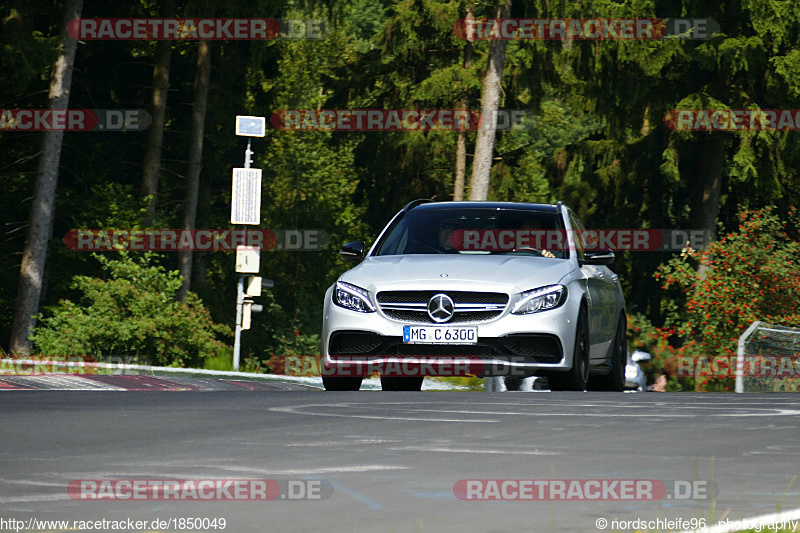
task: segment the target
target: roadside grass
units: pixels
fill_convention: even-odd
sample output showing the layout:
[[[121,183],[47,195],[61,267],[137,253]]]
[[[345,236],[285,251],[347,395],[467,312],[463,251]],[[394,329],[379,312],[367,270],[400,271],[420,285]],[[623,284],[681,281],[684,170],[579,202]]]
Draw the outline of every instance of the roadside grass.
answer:
[[[203,368],[207,370],[228,371],[233,371],[233,365],[232,356],[226,353],[222,353],[212,357],[207,357],[204,362]]]
[[[430,377],[426,379],[449,384],[454,387],[458,387],[459,388],[454,390],[464,391],[462,390],[480,391],[484,390],[484,379],[473,376],[454,376],[452,377]]]

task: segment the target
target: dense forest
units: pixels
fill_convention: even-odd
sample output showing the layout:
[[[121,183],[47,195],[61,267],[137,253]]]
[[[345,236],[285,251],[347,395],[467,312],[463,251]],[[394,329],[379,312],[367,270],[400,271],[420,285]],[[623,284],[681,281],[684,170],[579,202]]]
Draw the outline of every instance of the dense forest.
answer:
[[[728,234],[786,238],[758,258],[783,262],[755,285],[761,291],[797,259],[795,206],[800,198],[800,132],[783,130],[683,131],[670,128],[664,117],[674,109],[800,109],[800,4],[793,0],[567,1],[360,0],[331,2],[121,0],[13,0],[0,6],[0,110],[73,108],[147,110],[153,122],[141,131],[68,131],[60,141],[50,132],[0,130],[0,181],[5,195],[0,246],[0,336],[4,352],[140,356],[161,364],[196,364],[230,350],[236,291],[235,254],[224,252],[92,252],[69,250],[63,237],[72,229],[230,228],[231,169],[241,166],[247,140],[234,134],[235,115],[267,116],[267,136],[253,139],[253,166],[262,169],[261,229],[321,229],[331,238],[321,251],[264,251],[260,273],[276,285],[261,298],[265,308],[243,336],[243,355],[250,368],[262,368],[272,353],[314,353],[318,346],[323,292],[346,267],[337,255],[344,241],[372,239],[394,213],[414,198],[566,202],[590,228],[696,228],[714,231],[725,247]],[[710,333],[698,327],[679,330],[702,306],[694,303],[692,275],[711,277],[715,262],[666,252],[621,252],[613,267],[621,276],[634,327],[661,328],[676,347]],[[286,109],[485,109],[493,100],[500,109],[525,111],[523,124],[482,137],[481,131],[294,131],[272,127],[269,118]],[[467,39],[457,24],[467,17],[713,19],[719,28],[713,35],[657,39]],[[319,31],[251,40],[74,40],[65,34],[67,21],[77,18],[260,18],[313,21]],[[753,313],[766,309],[778,322],[797,320],[798,287],[782,287],[779,305],[762,297]],[[34,301],[34,340],[19,336],[21,300]],[[73,57],[67,100],[52,91],[71,46]],[[20,278],[27,258],[41,259],[41,284]],[[48,179],[54,188],[54,204],[49,209],[41,185]],[[681,284],[662,280],[671,271],[681,271]],[[720,292],[706,291],[707,301],[718,299]],[[674,261],[685,261],[693,270],[682,270]],[[757,218],[770,222],[741,228]],[[33,239],[37,224],[44,240]]]

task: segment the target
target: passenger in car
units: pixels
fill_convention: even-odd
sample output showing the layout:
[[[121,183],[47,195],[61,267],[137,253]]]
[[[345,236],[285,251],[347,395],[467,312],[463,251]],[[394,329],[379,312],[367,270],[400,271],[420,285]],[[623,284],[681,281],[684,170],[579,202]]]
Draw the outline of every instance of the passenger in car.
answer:
[[[453,245],[451,238],[453,234],[460,226],[456,220],[444,220],[440,223],[438,243],[444,253],[458,253],[458,250]]]

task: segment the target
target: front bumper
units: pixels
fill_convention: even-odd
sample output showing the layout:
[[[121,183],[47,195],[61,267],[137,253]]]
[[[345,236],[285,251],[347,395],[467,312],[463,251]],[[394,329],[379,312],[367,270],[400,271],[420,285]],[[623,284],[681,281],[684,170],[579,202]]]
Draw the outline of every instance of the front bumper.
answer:
[[[368,362],[373,370],[387,368],[423,369],[426,375],[513,375],[528,376],[544,371],[566,371],[571,368],[575,337],[574,329],[580,301],[568,293],[567,301],[558,308],[528,315],[513,315],[510,311],[514,302],[509,303],[499,317],[489,321],[466,324],[439,324],[476,326],[478,330],[478,344],[467,345],[445,344],[409,344],[403,342],[403,327],[407,325],[424,325],[414,322],[406,322],[389,317],[380,309],[371,313],[360,313],[342,308],[332,303],[330,288],[326,294],[321,345],[324,368],[329,372],[352,372],[354,362]]]

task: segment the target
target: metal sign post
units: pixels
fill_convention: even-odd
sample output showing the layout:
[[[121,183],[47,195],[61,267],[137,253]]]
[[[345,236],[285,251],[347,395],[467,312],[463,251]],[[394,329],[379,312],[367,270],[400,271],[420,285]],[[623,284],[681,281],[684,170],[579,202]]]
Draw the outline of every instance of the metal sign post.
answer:
[[[248,136],[248,141],[244,159],[244,169],[233,169],[232,186],[232,199],[231,224],[241,224],[258,225],[260,221],[261,177],[261,169],[251,169],[250,165],[252,161],[251,137],[265,137],[265,130],[266,118],[254,116],[236,116],[236,136]],[[239,370],[241,346],[241,333],[243,329],[249,329],[249,320],[246,328],[243,328],[243,311],[245,303],[244,276],[239,276],[237,283],[236,314],[235,333],[233,353],[233,364],[234,370]],[[259,248],[254,250],[250,247],[237,247],[236,272],[257,274],[259,269]]]
[[[245,151],[244,168],[249,169],[250,167],[250,163],[252,163],[252,159],[249,157],[255,153],[251,151],[251,140],[249,137],[247,147]]]
[[[242,321],[242,317],[244,297],[244,292],[243,287],[244,281],[244,277],[240,276],[237,283],[236,313],[235,332],[233,358],[233,368],[238,371],[240,361],[241,341]]]

